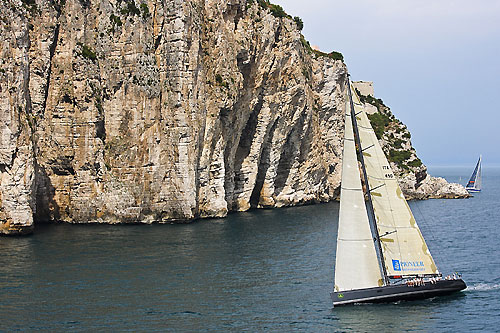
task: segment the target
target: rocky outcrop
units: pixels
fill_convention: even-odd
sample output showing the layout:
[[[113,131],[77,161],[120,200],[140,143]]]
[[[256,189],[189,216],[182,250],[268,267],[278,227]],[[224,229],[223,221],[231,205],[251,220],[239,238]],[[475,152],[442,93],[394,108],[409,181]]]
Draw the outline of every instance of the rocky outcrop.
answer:
[[[422,182],[415,196],[416,199],[439,198],[452,199],[463,198],[467,198],[471,196],[465,189],[462,185],[455,183],[448,183],[444,178],[438,177],[432,177],[427,175],[426,179]]]
[[[371,82],[362,81],[353,83],[364,105],[382,147],[388,159],[392,169],[398,178],[399,184],[407,200],[437,198],[467,198],[470,196],[466,189],[460,184],[448,183],[445,179],[431,176],[427,173],[427,168],[417,156],[416,152],[411,142],[411,135],[406,126],[394,116],[389,107],[384,104],[382,100],[374,97],[373,86]]]
[[[302,37],[295,21],[264,1],[234,0],[105,0],[8,0],[0,3],[1,15],[0,111],[1,123],[0,167],[0,233],[29,232],[34,220],[53,220],[77,223],[119,223],[188,221],[200,217],[224,216],[230,211],[243,211],[253,207],[277,207],[332,200],[338,195],[347,69],[337,54],[313,52]]]

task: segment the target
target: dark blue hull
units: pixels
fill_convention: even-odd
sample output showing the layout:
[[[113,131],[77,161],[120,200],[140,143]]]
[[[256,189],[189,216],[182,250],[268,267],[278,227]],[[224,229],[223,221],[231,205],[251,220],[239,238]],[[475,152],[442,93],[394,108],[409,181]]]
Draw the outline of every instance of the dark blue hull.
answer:
[[[371,288],[337,292],[332,292],[331,296],[334,306],[351,304],[356,303],[372,303],[393,302],[403,300],[413,300],[429,298],[449,294],[465,289],[467,284],[461,279],[443,280],[438,281],[434,284],[427,282],[422,286],[409,286],[405,284],[397,285],[391,285],[380,287]]]

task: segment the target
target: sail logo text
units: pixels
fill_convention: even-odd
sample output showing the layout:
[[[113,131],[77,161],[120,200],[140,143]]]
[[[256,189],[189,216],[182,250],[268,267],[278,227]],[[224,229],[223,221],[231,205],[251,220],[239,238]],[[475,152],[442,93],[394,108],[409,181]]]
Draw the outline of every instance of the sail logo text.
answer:
[[[423,271],[424,269],[424,265],[423,261],[408,261],[408,262],[396,260],[393,259],[392,262],[394,271]]]

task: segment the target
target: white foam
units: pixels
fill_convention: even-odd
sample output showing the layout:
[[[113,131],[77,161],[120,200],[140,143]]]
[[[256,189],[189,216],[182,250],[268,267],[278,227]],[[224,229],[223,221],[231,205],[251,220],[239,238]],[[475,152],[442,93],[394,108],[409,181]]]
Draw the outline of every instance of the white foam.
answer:
[[[479,283],[477,284],[466,288],[466,291],[487,291],[500,289],[500,284],[493,284],[483,283]]]

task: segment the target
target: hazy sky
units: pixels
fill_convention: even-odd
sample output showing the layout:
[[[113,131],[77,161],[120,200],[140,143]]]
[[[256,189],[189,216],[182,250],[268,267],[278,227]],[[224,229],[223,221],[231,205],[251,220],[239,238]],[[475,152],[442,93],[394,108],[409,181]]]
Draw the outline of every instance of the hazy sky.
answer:
[[[282,5],[289,15],[302,17],[305,26],[303,32],[306,38],[323,51],[335,50],[342,52],[353,80],[363,80],[374,81],[376,97],[380,98],[390,107],[394,114],[408,126],[412,134],[412,141],[421,159],[428,165],[469,165],[473,168],[479,154],[483,154],[484,164],[500,166],[500,0],[373,0],[335,1],[317,0],[273,0],[272,2]]]

